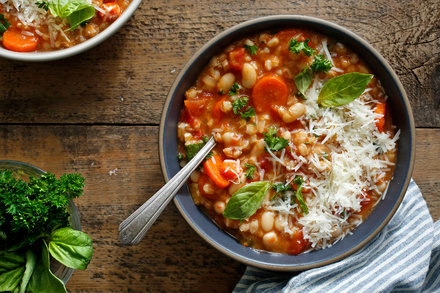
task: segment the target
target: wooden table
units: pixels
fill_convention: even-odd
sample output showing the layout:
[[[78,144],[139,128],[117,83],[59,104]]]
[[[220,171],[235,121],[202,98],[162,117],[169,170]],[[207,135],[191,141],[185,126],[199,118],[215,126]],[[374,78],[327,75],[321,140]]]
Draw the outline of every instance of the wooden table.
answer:
[[[118,33],[99,46],[83,54],[60,61],[36,64],[0,60],[1,76],[0,120],[1,158],[24,161],[60,175],[65,172],[81,172],[86,178],[85,195],[76,201],[80,211],[83,228],[94,240],[95,255],[87,271],[76,271],[67,287],[70,292],[226,292],[232,289],[244,270],[243,265],[221,254],[204,242],[181,217],[174,205],[168,207],[139,246],[126,247],[119,244],[117,228],[120,222],[163,185],[158,155],[158,124],[167,91],[183,65],[199,47],[219,32],[235,24],[260,16],[276,14],[299,14],[315,16],[343,25],[368,40],[391,64],[399,76],[411,100],[417,127],[417,156],[414,178],[419,185],[435,220],[440,219],[440,31],[439,27],[440,5],[439,0],[341,1],[330,0],[304,1],[205,1],[149,0],[142,3],[136,13]]]

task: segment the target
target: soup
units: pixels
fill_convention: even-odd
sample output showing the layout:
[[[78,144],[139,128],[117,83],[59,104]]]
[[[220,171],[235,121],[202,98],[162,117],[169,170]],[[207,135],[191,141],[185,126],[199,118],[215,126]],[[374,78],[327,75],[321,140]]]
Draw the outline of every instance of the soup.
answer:
[[[71,47],[87,40],[95,36],[104,30],[120,16],[130,3],[130,0],[59,0],[55,1],[13,0],[0,0],[0,33],[2,36],[2,46],[6,49],[19,52],[36,52],[52,51]]]
[[[314,249],[323,249],[342,239],[364,220],[383,196],[392,177],[396,156],[397,142],[399,135],[392,123],[386,95],[379,81],[372,73],[361,57],[339,42],[321,34],[301,29],[289,29],[276,32],[266,32],[237,41],[212,58],[193,86],[187,90],[178,125],[179,156],[182,166],[194,156],[211,135],[218,143],[200,168],[191,175],[189,186],[194,203],[199,206],[222,228],[236,237],[243,245],[262,250],[292,254],[297,254]]]

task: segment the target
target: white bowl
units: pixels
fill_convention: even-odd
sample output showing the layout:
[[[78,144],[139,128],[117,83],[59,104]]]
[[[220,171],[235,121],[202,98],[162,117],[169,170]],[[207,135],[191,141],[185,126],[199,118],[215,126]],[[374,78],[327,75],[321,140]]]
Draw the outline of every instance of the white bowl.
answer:
[[[72,47],[48,52],[16,52],[8,50],[0,46],[0,57],[21,61],[42,62],[56,60],[69,57],[78,54],[91,48],[99,44],[115,33],[118,29],[122,27],[126,21],[130,18],[141,2],[143,0],[132,0],[132,1],[127,8],[118,19],[114,21],[111,25],[94,37]]]

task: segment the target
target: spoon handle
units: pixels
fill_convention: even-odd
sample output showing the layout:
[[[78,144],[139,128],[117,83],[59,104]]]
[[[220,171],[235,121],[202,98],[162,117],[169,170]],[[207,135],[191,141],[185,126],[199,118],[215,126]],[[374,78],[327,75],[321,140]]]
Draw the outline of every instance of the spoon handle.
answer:
[[[135,245],[139,243],[145,234],[155,221],[167,205],[193,172],[215,145],[215,141],[213,137],[211,137],[202,149],[196,154],[194,158],[183,167],[177,174],[147,201],[125,220],[119,226],[119,236],[121,243],[126,244]]]

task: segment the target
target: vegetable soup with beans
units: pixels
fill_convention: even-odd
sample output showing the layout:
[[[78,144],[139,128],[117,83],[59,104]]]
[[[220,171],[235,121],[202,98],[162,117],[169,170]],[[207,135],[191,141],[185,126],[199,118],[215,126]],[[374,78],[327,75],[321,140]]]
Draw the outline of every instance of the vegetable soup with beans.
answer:
[[[0,37],[4,48],[16,52],[50,51],[68,48],[83,42],[95,36],[104,30],[120,16],[130,3],[130,0],[52,0],[46,1],[24,0],[0,0]]]
[[[182,166],[194,157],[211,135],[217,143],[200,168],[191,175],[189,186],[194,203],[199,206],[220,226],[239,240],[243,245],[258,249],[281,253],[296,254],[315,249],[323,249],[342,239],[366,218],[385,193],[393,174],[399,132],[392,124],[390,110],[387,104],[387,97],[378,79],[372,73],[361,57],[338,41],[315,32],[299,29],[286,29],[276,33],[266,32],[237,41],[212,58],[192,87],[187,90],[178,125],[179,159]]]

